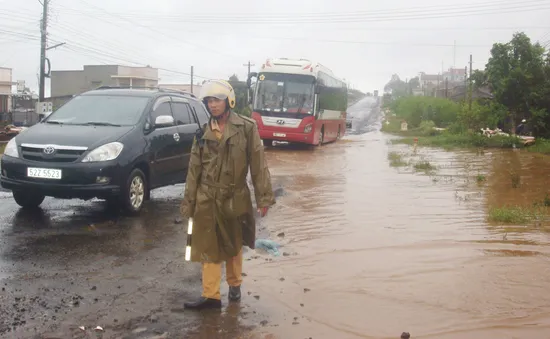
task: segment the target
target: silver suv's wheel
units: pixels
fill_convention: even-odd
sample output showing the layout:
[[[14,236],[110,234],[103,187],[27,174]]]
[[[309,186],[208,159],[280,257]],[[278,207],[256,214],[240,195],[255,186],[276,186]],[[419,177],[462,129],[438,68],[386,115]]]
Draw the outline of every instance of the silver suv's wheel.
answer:
[[[136,214],[140,212],[143,206],[144,201],[146,200],[147,184],[146,178],[143,172],[139,169],[134,169],[131,173],[127,181],[126,190],[123,194],[123,201],[125,209],[132,214]]]

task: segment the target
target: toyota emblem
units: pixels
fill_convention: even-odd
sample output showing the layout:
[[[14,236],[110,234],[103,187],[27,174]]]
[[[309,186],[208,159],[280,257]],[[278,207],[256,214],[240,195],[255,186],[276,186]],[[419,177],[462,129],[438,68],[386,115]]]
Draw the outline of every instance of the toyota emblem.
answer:
[[[55,151],[55,148],[52,146],[46,146],[43,150],[44,154],[48,155],[52,155]]]
[[[277,124],[281,125],[285,124],[285,121],[283,120],[277,120]]]

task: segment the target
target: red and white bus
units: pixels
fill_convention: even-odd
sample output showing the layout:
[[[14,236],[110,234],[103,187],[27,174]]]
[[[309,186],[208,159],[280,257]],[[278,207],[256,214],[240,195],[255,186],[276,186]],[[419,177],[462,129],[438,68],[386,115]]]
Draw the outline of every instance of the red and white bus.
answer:
[[[346,133],[347,86],[345,82],[334,76],[331,70],[318,63],[303,59],[291,59],[281,58],[267,60],[258,73],[251,73],[247,82],[250,88],[252,76],[257,78],[252,97],[253,109],[252,117],[257,123],[260,135],[265,146],[272,146],[274,141],[280,141],[318,145],[337,140]]]

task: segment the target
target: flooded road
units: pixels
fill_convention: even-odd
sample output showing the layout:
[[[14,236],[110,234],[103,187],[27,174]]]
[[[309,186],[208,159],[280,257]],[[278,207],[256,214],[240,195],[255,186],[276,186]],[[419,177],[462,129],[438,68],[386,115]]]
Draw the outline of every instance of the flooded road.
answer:
[[[43,338],[81,338],[96,337],[77,328],[103,326],[103,338],[339,338],[398,338],[403,331],[410,332],[412,338],[543,338],[550,329],[550,295],[546,291],[550,279],[547,219],[526,225],[503,225],[487,222],[488,210],[508,204],[527,206],[544,199],[550,180],[548,158],[529,153],[505,151],[477,153],[473,151],[452,152],[423,148],[415,154],[410,146],[390,145],[392,137],[376,131],[360,134],[372,121],[339,142],[314,149],[286,146],[266,149],[278,202],[261,222],[259,236],[280,242],[282,255],[278,257],[259,251],[246,251],[242,304],[227,306],[227,286],[222,284],[223,311],[198,313],[180,310],[184,299],[200,294],[200,266],[184,262],[185,221],[179,218],[178,206],[184,189],[182,185],[156,190],[141,218],[129,218],[107,212],[101,202],[60,201],[47,198],[40,213],[19,211],[8,193],[0,193],[0,334],[2,338]],[[402,162],[398,167],[389,159],[397,154]]]
[[[350,137],[345,141],[312,153],[277,151],[270,153],[269,163],[278,164],[277,173],[294,177],[294,182],[287,187],[288,194],[270,221],[275,233],[284,232],[287,251],[300,254],[255,267],[251,271],[263,293],[269,294],[269,306],[287,310],[273,332],[284,338],[398,338],[402,331],[409,331],[414,338],[539,338],[550,329],[550,297],[546,291],[550,273],[548,266],[548,236],[543,225],[507,227],[487,224],[487,209],[507,204],[528,205],[544,198],[550,179],[545,172],[550,159],[527,153],[511,152],[445,152],[433,149],[421,149],[412,157],[413,163],[429,162],[436,169],[431,173],[420,173],[409,167],[392,169],[388,160],[388,151],[412,156],[410,146],[388,146],[388,137],[378,132]],[[524,185],[513,189],[509,173],[519,173]],[[481,184],[475,179],[483,176],[487,179]],[[288,314],[298,317],[296,325]]]

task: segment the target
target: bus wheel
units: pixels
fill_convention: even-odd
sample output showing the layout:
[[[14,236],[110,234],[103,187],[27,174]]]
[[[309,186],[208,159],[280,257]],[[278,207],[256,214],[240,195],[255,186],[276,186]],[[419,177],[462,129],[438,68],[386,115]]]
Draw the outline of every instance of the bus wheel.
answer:
[[[320,129],[319,136],[318,146],[321,146],[323,144],[324,140],[324,126]]]
[[[273,140],[269,139],[263,139],[263,145],[267,147],[273,147]]]

